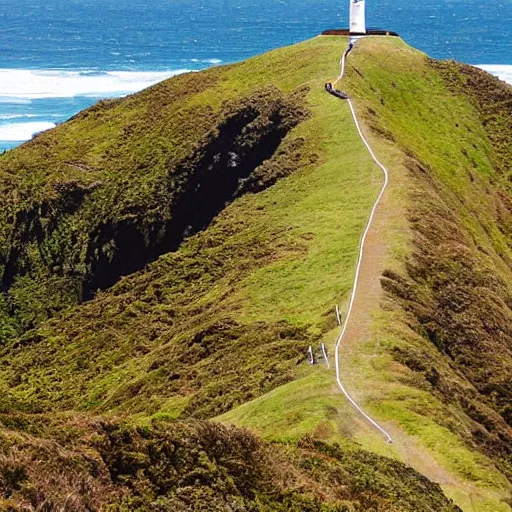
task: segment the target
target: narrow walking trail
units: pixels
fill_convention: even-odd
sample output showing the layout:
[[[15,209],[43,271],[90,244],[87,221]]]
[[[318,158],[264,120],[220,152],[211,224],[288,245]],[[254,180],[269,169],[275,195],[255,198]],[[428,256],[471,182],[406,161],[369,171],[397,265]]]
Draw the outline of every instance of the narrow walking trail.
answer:
[[[388,185],[389,177],[388,171],[385,167],[377,158],[363,134],[351,99],[345,94],[335,89],[335,85],[343,79],[345,68],[346,59],[355,44],[355,40],[350,40],[347,49],[343,54],[340,63],[340,74],[333,84],[330,83],[326,84],[326,89],[329,93],[337,98],[346,100],[349,105],[356,128],[360,137],[371,156],[374,161],[382,171],[384,176],[384,181],[379,194],[375,201],[360,242],[358,258],[356,268],[355,276],[346,317],[340,334],[337,340],[335,350],[335,367],[337,384],[344,395],[360,414],[371,424],[383,434],[389,444],[393,442],[391,435],[364,411],[349,394],[346,390],[341,380],[341,376],[339,360],[339,350],[344,338],[351,316],[353,307],[357,292],[366,239],[374,218],[376,210]]]
[[[446,495],[462,510],[467,512],[507,510],[505,484],[491,483],[497,474],[491,471],[491,465],[449,433],[442,433],[445,427],[427,414],[417,414],[415,400],[408,404],[394,405],[398,389],[404,389],[404,401],[416,396],[403,387],[396,388],[381,371],[384,358],[379,359],[382,354],[389,355],[385,347],[379,347],[372,328],[371,305],[375,305],[384,296],[379,282],[385,263],[385,256],[391,243],[387,237],[393,235],[396,222],[403,221],[404,206],[393,202],[409,182],[401,182],[403,174],[401,149],[394,157],[392,150],[386,155],[396,163],[389,171],[378,159],[363,132],[356,108],[342,86],[349,54],[356,43],[353,39],[340,59],[340,72],[336,80],[325,85],[325,89],[338,101],[347,101],[358,134],[370,156],[383,173],[383,182],[372,208],[359,244],[359,252],[345,320],[343,325],[337,311],[337,316],[341,331],[337,339],[332,364],[335,368],[336,384],[344,396],[357,411],[349,425],[342,424],[348,436],[354,438],[367,450],[402,462],[441,486]],[[364,403],[363,398],[369,396],[381,401],[388,416],[397,412],[396,420],[386,424],[384,428],[361,407]],[[467,458],[472,468],[470,473],[452,463],[455,453]],[[371,434],[371,430],[383,436],[390,445],[376,443],[377,439]],[[400,368],[394,366],[387,375],[400,378]],[[365,40],[363,44],[371,46],[371,41]],[[414,421],[414,429],[410,431],[411,421]],[[402,410],[406,416],[399,415]]]

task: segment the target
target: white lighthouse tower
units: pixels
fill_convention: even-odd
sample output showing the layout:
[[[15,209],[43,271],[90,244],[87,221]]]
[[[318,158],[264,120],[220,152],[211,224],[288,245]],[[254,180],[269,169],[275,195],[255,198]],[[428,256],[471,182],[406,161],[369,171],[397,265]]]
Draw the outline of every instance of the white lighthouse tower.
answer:
[[[366,34],[365,7],[365,0],[350,0],[350,29],[349,27],[350,34]]]

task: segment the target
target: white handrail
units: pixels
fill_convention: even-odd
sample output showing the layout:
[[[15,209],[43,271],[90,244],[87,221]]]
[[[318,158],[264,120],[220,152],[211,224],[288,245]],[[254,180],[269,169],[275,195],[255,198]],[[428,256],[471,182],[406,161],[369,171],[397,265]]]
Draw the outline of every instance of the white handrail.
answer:
[[[321,348],[325,362],[326,362],[327,369],[330,369],[330,364],[326,349],[325,343],[321,343]]]
[[[393,441],[389,433],[367,414],[354,400],[347,392],[341,381],[339,362],[339,349],[345,334],[352,311],[356,295],[364,249],[364,245],[374,217],[377,208],[387,187],[389,179],[389,173],[383,164],[378,160],[364,136],[361,129],[351,100],[347,99],[352,115],[355,124],[360,137],[374,161],[384,173],[384,181],[379,194],[373,206],[365,229],[360,242],[358,259],[356,267],[356,271],[348,308],[344,324],[341,332],[336,342],[335,355],[336,379],[339,387],[345,396],[361,415],[384,435],[388,443],[392,443]],[[341,60],[341,73],[335,83],[341,80],[344,74],[346,57],[352,48],[353,44],[351,41]]]

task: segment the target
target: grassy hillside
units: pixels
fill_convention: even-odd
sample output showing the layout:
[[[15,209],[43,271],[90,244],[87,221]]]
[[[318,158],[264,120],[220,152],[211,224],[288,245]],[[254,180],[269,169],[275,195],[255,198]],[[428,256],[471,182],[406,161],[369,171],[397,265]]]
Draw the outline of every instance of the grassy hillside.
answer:
[[[510,486],[495,472],[494,464],[510,478],[511,429],[508,415],[512,317],[511,306],[511,222],[509,169],[511,124],[508,110],[512,97],[511,88],[483,72],[453,63],[437,63],[395,41],[368,39],[358,45],[349,59],[348,75],[343,87],[357,99],[357,110],[365,119],[373,146],[391,171],[391,186],[370,243],[381,260],[368,263],[379,268],[386,296],[380,296],[381,308],[362,298],[359,305],[367,310],[356,319],[364,328],[354,328],[354,339],[342,347],[342,373],[350,391],[391,430],[397,424],[395,448],[382,449],[380,440],[336,411],[327,412],[325,405],[332,393],[325,381],[310,383],[308,378],[287,387],[301,392],[299,396],[279,390],[226,414],[221,419],[254,427],[274,439],[286,434],[274,429],[274,421],[283,426],[281,407],[288,408],[299,430],[312,428],[308,418],[324,416],[324,423],[317,423],[317,435],[332,436],[338,431],[357,437],[366,447],[400,457],[445,483],[444,489],[467,510],[509,510]],[[303,399],[319,393],[318,407],[304,415]],[[472,484],[464,489],[453,478],[454,474]],[[475,447],[490,458],[487,462],[475,453]],[[418,453],[417,442],[427,449]],[[495,495],[491,489],[503,489]]]
[[[246,177],[235,176],[233,195],[264,187],[266,174],[293,174],[264,193],[244,195],[222,211],[208,228],[185,241],[176,252],[168,252],[144,270],[125,279],[105,293],[5,346],[10,363],[4,382],[16,393],[7,393],[27,411],[50,407],[112,408],[129,406],[131,412],[153,413],[162,410],[177,415],[211,417],[291,379],[309,343],[317,343],[322,330],[335,323],[328,311],[349,290],[359,235],[378,184],[369,156],[365,155],[353,130],[344,133],[348,113],[331,109],[330,99],[321,93],[322,62],[305,58],[316,44],[278,51],[241,65],[208,71],[204,80],[222,73],[214,88],[198,95],[190,105],[179,103],[180,108],[196,119],[196,104],[219,110],[222,101],[237,105],[231,97],[236,93],[243,106],[264,87],[272,87],[273,95],[301,99],[303,105],[294,107],[302,121],[283,141],[273,156]],[[16,319],[18,293],[32,301],[37,298],[24,283],[29,279],[25,276],[7,292]],[[220,173],[210,163],[202,182],[185,186],[212,196],[211,182]],[[120,241],[110,240],[111,266],[116,266],[116,247],[127,261],[142,250],[137,245],[129,251]],[[103,210],[104,204],[94,194],[108,194],[99,188],[73,216],[83,217],[88,209]],[[233,147],[221,147],[207,153],[212,162],[224,165]],[[289,68],[290,51],[309,64],[300,74]],[[333,68],[332,59],[339,49],[337,45],[325,45],[324,65]],[[330,144],[331,126],[337,126],[345,141],[344,145]],[[90,118],[86,113],[58,130],[76,129]],[[184,198],[182,203],[193,205],[205,205],[201,198]],[[251,143],[250,132],[248,128],[238,145]],[[60,141],[68,139],[56,132],[43,135]],[[138,179],[160,181],[142,170]],[[101,114],[117,120],[118,114],[111,108]],[[270,121],[281,131],[281,117]],[[241,166],[229,167],[222,172],[238,172]],[[262,100],[262,109],[268,109],[269,95]],[[146,210],[139,211],[145,222],[150,215]],[[140,191],[140,183],[133,183],[133,193]],[[24,373],[20,368],[32,368],[36,373]],[[111,226],[112,236],[123,236]],[[337,163],[344,158],[343,173]],[[139,96],[124,102],[143,101]],[[191,78],[178,85],[190,86]],[[35,140],[34,148],[46,141]],[[65,229],[72,221],[63,219]],[[276,92],[276,85],[283,87],[283,92]],[[316,88],[307,83],[316,79]]]
[[[412,233],[412,252],[403,262],[407,276],[405,280],[391,269],[384,273],[384,287],[391,295],[400,297],[408,328],[425,340],[410,351],[400,345],[393,348],[400,361],[422,374],[426,385],[431,386],[448,402],[456,400],[467,415],[484,427],[472,433],[478,443],[484,436],[487,444],[500,446],[504,467],[508,471],[509,445],[511,432],[507,406],[510,402],[509,378],[512,365],[512,246],[509,227],[511,223],[509,169],[510,147],[500,141],[504,130],[512,131],[508,108],[512,100],[512,88],[473,68],[422,60],[415,68],[414,82],[402,84],[399,80],[404,71],[399,71],[385,81],[381,79],[384,66],[381,60],[381,69],[367,72],[367,82],[380,87],[376,96],[386,97],[370,114],[383,129],[391,133],[406,155],[404,166],[410,174],[410,195],[414,205],[407,208]],[[405,100],[402,92],[406,88],[415,98],[413,105],[417,108],[399,108]],[[474,90],[479,91],[478,102]]]
[[[182,421],[215,418],[251,428],[266,439],[291,445],[260,445],[274,453],[283,483],[260,487],[269,475],[252,475],[250,482],[228,482],[223,468],[218,483],[194,484],[199,502],[222,488],[244,510],[279,510],[276,505],[304,510],[453,510],[434,485],[420,500],[419,482],[397,459],[440,482],[444,491],[465,510],[509,510],[511,465],[510,367],[512,362],[512,221],[510,180],[511,88],[472,68],[432,61],[397,38],[378,37],[361,40],[350,55],[343,89],[350,92],[372,145],[391,171],[390,188],[377,214],[352,327],[342,350],[342,375],[358,400],[393,432],[395,444],[388,447],[353,411],[336,389],[332,371],[306,364],[305,350],[325,340],[333,351],[336,323],[332,308],[344,305],[352,284],[359,240],[382,178],[357,134],[347,105],[324,93],[322,84],[335,75],[346,38],[321,37],[237,64],[177,77],[130,97],[98,104],[66,123],[0,158],[0,271],[3,289],[0,304],[0,408],[13,443],[3,452],[9,462],[25,436],[22,416],[30,424],[51,411],[70,419],[78,410],[83,436],[93,438],[121,428],[126,443],[136,443],[131,460],[147,460],[147,440],[183,436],[197,444],[204,431]],[[93,449],[103,460],[100,495],[107,494],[117,510],[181,504],[181,483],[163,484],[144,471],[123,477],[118,489],[111,467],[121,456],[111,444],[103,450],[57,433],[71,428],[67,420],[43,433],[30,431],[29,453],[45,435],[76,455],[75,463],[84,471],[80,458]],[[358,494],[333,495],[326,480],[331,470],[360,478],[358,490],[373,489],[369,501]],[[286,475],[318,466],[311,487],[290,487]],[[374,487],[366,466],[382,464],[382,486]],[[234,435],[260,443],[245,433],[210,426],[219,436]],[[28,498],[22,485],[11,493],[16,504]],[[37,489],[46,486],[32,472],[24,479]],[[304,450],[320,454],[313,464],[303,462]],[[347,445],[346,437],[355,439],[366,451]],[[365,461],[361,470],[351,467],[353,458]],[[0,468],[5,490],[10,470]],[[118,415],[130,417],[127,425],[119,426]],[[343,442],[337,449],[317,442]],[[293,483],[307,478],[298,472]],[[167,457],[157,467],[168,468]]]

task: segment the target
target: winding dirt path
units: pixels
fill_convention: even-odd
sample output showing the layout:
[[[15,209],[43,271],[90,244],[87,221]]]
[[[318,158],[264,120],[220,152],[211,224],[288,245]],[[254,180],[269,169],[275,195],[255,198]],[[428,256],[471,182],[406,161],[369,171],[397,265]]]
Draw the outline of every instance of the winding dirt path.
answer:
[[[349,401],[365,419],[384,435],[388,443],[392,443],[392,436],[362,409],[346,390],[341,380],[340,361],[339,354],[341,345],[345,337],[351,319],[353,307],[356,300],[361,271],[364,259],[367,237],[372,225],[376,210],[380,203],[389,182],[389,175],[388,171],[385,167],[377,158],[368,142],[363,134],[353,105],[351,99],[347,97],[346,100],[349,105],[356,128],[360,137],[374,161],[382,171],[384,176],[384,181],[379,194],[375,201],[366,226],[360,241],[358,258],[352,291],[350,297],[347,313],[341,332],[337,340],[335,350],[335,366],[337,383],[342,392]],[[354,46],[354,42],[350,41],[348,47],[342,56],[340,64],[341,68],[340,74],[334,84],[329,84],[325,87],[333,96],[340,97],[338,92],[333,87],[343,78],[345,67],[346,58]]]

